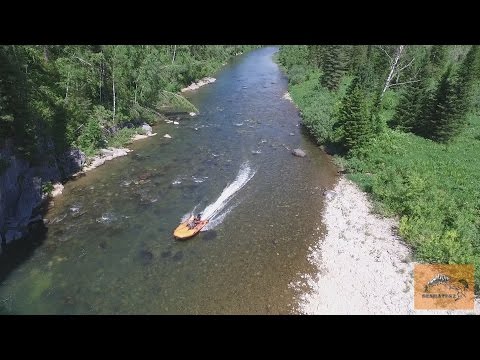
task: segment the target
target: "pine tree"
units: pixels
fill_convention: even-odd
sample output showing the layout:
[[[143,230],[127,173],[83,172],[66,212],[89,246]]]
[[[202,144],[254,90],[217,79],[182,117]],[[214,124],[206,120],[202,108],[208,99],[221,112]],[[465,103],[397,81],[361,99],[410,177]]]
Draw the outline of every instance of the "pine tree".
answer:
[[[458,76],[453,71],[451,63],[442,76],[435,94],[434,101],[431,108],[432,110],[427,119],[428,127],[429,132],[424,136],[439,142],[447,142],[455,136],[463,127],[464,118],[460,112],[458,92]]]
[[[340,133],[340,140],[345,148],[349,151],[358,147],[365,143],[370,138],[373,133],[372,117],[368,113],[365,98],[365,92],[361,89],[361,85],[358,78],[355,77],[348,89],[342,103],[339,115]]]
[[[433,45],[430,51],[430,61],[435,67],[439,67],[443,66],[446,61],[447,57],[447,46],[443,45]]]
[[[478,53],[479,45],[473,45],[467,53],[465,58],[461,64],[458,73],[459,80],[457,85],[457,89],[459,101],[459,110],[460,116],[465,116],[468,111],[470,107],[471,103],[472,88],[476,78],[478,77]]]
[[[322,64],[324,55],[325,46],[321,45],[310,45],[309,47],[308,45],[309,53],[309,60],[312,65],[318,68],[320,68]]]
[[[347,52],[348,54],[348,69],[351,73],[355,73],[366,66],[370,64],[367,60],[368,46],[362,45],[350,45]]]
[[[399,102],[397,106],[395,115],[390,124],[393,128],[409,132],[422,133],[425,124],[423,121],[427,106],[429,102],[428,85],[431,75],[430,61],[427,56],[424,56],[419,68],[417,81],[410,83],[405,87]]]
[[[333,91],[337,90],[343,75],[345,71],[345,66],[343,50],[342,46],[337,45],[327,46],[325,50],[324,60],[322,66],[323,74],[320,81],[322,85]]]

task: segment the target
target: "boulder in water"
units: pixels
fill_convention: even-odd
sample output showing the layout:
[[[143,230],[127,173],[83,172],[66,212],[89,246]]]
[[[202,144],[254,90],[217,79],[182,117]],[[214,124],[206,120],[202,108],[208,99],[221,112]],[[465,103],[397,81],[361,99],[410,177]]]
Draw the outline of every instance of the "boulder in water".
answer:
[[[175,261],[179,261],[183,259],[183,251],[179,251],[173,256],[173,260]]]
[[[57,183],[53,185],[53,189],[50,196],[55,197],[62,194],[64,187],[61,183]]]
[[[161,253],[161,257],[163,258],[167,258],[171,256],[172,254],[170,250],[166,250],[168,251],[164,251]]]
[[[303,150],[299,149],[294,149],[292,152],[293,155],[299,157],[305,157],[306,155],[306,154]]]
[[[148,265],[152,262],[154,257],[152,252],[144,249],[140,251],[140,253],[141,261],[143,265]]]
[[[328,201],[333,200],[337,195],[337,193],[335,191],[331,190],[326,190],[328,191],[324,191],[323,194]]]
[[[165,133],[164,138],[170,138],[172,137],[168,134],[166,134]]]
[[[145,123],[143,123],[141,128],[145,135],[150,136],[152,133],[152,127],[149,125]]]

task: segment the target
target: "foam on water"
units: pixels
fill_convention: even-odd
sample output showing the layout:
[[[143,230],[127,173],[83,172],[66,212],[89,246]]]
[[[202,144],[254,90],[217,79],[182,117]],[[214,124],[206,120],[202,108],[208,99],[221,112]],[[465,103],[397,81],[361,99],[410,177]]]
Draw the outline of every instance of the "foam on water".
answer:
[[[202,216],[202,219],[209,219],[210,221],[205,230],[211,229],[221,223],[226,216],[234,207],[234,205],[222,213],[222,211],[236,195],[238,191],[242,189],[255,174],[255,170],[252,170],[249,163],[245,161],[241,166],[239,171],[234,181],[227,185],[215,202],[210,204],[201,212]],[[198,206],[197,204],[194,209],[182,217],[182,222],[188,219],[191,215],[196,213],[195,211]]]

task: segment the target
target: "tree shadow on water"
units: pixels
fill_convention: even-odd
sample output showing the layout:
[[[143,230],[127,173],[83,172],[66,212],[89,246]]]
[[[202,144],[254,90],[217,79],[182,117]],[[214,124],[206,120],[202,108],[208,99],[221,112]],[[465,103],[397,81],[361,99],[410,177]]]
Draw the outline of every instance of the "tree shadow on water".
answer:
[[[28,235],[21,239],[14,241],[7,245],[2,243],[2,251],[0,254],[0,285],[6,280],[11,273],[29,259],[31,258],[35,250],[46,240],[48,229],[41,221],[31,224],[31,229]],[[2,313],[2,309],[0,307],[0,314]]]

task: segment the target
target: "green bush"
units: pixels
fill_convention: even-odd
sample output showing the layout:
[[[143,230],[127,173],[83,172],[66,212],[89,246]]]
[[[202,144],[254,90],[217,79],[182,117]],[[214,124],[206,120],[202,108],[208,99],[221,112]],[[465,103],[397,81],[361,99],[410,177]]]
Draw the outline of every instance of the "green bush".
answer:
[[[100,148],[104,144],[104,140],[101,126],[97,120],[93,118],[90,118],[87,123],[82,130],[81,134],[78,138],[76,143],[79,148],[86,154],[90,156],[94,154],[96,149]]]
[[[54,188],[52,183],[49,181],[47,182],[42,184],[42,193],[48,195],[50,195]]]
[[[107,140],[107,143],[109,147],[115,147],[119,148],[123,147],[128,144],[131,143],[132,138],[138,131],[138,129],[134,128],[122,128],[122,129],[118,131],[111,137]]]
[[[308,71],[306,67],[302,65],[293,65],[291,69],[289,71],[289,82],[292,84],[297,84],[306,81],[308,78]]]

